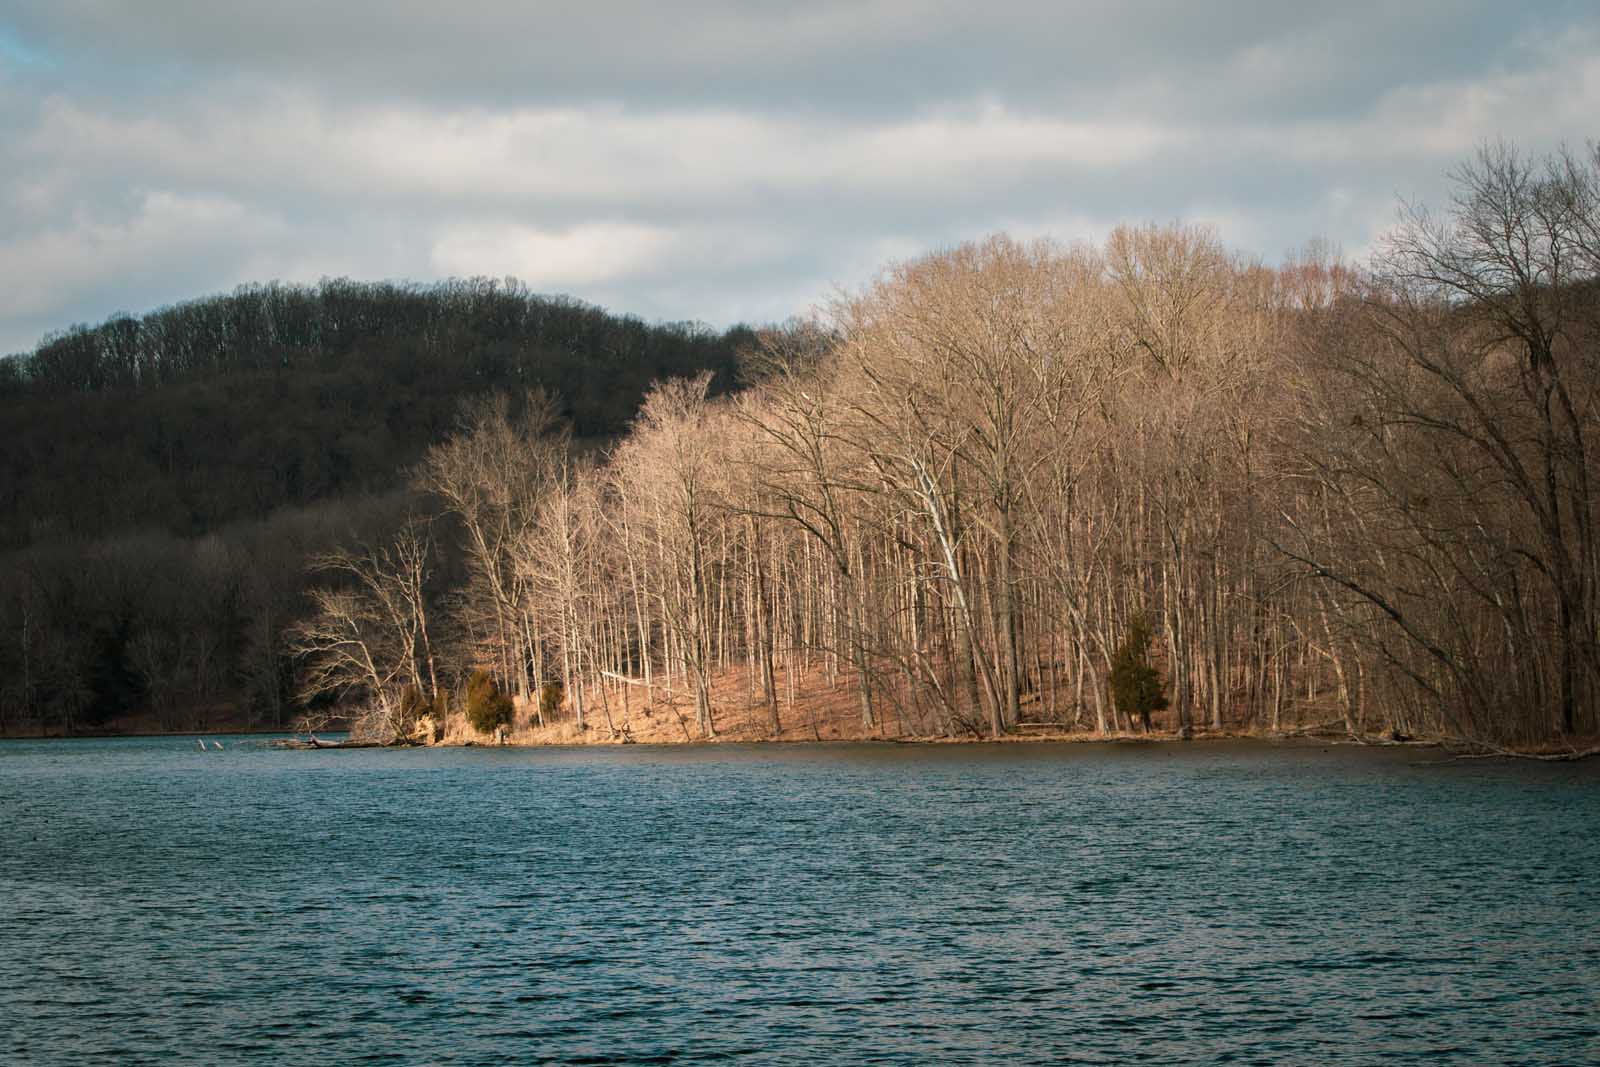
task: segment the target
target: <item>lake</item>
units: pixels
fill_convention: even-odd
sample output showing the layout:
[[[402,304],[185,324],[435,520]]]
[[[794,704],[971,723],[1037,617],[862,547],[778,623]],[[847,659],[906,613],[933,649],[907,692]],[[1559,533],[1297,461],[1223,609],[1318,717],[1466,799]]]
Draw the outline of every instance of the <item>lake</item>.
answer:
[[[1247,745],[860,745],[285,751],[225,738],[226,751],[200,753],[189,738],[0,742],[0,1061],[9,1064],[1035,1063],[1574,1064],[1600,1062],[1600,765],[1475,761],[1416,766],[1440,755],[1421,749]]]

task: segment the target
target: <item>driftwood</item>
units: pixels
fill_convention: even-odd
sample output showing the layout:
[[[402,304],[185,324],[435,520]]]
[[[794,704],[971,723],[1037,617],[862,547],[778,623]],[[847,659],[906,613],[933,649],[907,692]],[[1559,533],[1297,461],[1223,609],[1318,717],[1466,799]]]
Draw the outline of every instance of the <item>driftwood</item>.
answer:
[[[1600,756],[1600,745],[1581,750],[1577,749],[1553,753],[1523,752],[1507,749],[1486,742],[1474,741],[1462,743],[1481,751],[1457,753],[1444,759],[1418,762],[1417,766],[1437,765],[1472,759],[1513,759],[1549,762],[1572,762]]]
[[[1277,735],[1283,738],[1353,736],[1344,720],[1340,718],[1326,721],[1321,723],[1309,724],[1282,731]]]
[[[272,742],[272,747],[303,750],[310,749],[400,747],[409,747],[406,743],[388,744],[369,741],[324,741],[312,736],[308,738],[288,738]]]

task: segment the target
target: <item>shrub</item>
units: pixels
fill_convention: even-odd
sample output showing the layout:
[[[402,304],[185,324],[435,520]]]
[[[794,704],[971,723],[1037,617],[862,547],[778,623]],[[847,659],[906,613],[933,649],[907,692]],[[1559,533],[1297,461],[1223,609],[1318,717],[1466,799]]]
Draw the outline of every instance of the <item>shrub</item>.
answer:
[[[560,681],[550,681],[543,686],[540,695],[540,712],[543,717],[548,718],[554,715],[560,708],[565,698],[564,687]]]
[[[431,710],[428,699],[416,685],[410,684],[403,689],[400,697],[398,725],[402,732],[408,731],[426,714]]]
[[[1149,660],[1150,625],[1141,614],[1131,621],[1123,641],[1114,655],[1109,681],[1112,699],[1117,709],[1131,716],[1138,715],[1146,732],[1151,729],[1150,717],[1152,712],[1165,709],[1169,705],[1160,674]]]
[[[503,726],[510,726],[515,708],[510,698],[501,692],[493,679],[486,671],[478,670],[470,677],[467,688],[466,717],[470,725],[478,732],[488,734]]]

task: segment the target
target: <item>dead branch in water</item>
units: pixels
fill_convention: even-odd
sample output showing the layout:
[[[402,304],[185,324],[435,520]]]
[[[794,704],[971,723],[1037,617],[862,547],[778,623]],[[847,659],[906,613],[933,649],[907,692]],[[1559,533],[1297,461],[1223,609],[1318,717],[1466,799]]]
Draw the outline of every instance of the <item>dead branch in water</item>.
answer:
[[[1456,753],[1446,759],[1420,762],[1413,765],[1420,766],[1437,765],[1466,760],[1489,759],[1512,759],[1548,762],[1574,762],[1600,755],[1600,744],[1584,749],[1573,749],[1563,752],[1521,752],[1480,741],[1464,742],[1464,743],[1482,751]]]

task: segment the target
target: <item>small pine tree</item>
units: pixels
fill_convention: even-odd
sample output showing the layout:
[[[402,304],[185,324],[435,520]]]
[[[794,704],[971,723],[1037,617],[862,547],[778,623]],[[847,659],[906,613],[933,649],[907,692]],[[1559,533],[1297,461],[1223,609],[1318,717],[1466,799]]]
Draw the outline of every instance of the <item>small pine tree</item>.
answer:
[[[501,692],[489,672],[480,670],[474,672],[467,683],[466,717],[470,725],[480,733],[491,734],[500,727],[511,725],[515,707],[510,698]]]
[[[1150,661],[1149,646],[1152,634],[1149,623],[1142,614],[1131,620],[1123,641],[1114,655],[1109,681],[1112,699],[1117,709],[1129,715],[1139,717],[1146,732],[1151,730],[1150,715],[1169,706],[1162,678]]]

